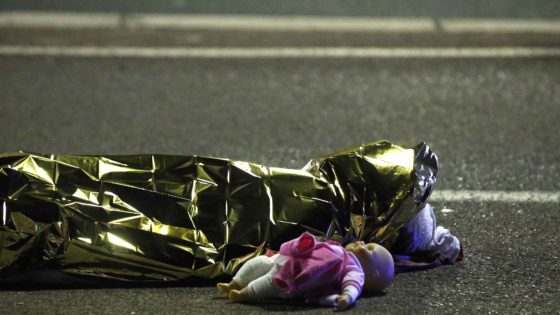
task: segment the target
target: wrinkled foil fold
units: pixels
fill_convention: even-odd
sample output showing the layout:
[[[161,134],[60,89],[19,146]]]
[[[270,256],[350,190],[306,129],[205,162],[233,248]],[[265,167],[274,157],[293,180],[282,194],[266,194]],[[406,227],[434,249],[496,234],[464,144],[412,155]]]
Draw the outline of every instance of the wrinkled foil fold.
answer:
[[[344,243],[357,240],[380,243],[390,249],[397,239],[399,232],[425,204],[436,181],[439,160],[424,142],[414,147],[400,147],[385,141],[379,141],[313,159],[302,169],[286,169],[233,160],[196,156],[150,155],[105,156],[45,155],[23,152],[0,154],[0,282],[25,272],[52,271],[73,277],[100,280],[106,279],[139,282],[160,282],[182,280],[192,277],[210,278],[232,274],[247,260],[269,249],[277,250],[282,243],[308,231],[323,240],[330,239]]]

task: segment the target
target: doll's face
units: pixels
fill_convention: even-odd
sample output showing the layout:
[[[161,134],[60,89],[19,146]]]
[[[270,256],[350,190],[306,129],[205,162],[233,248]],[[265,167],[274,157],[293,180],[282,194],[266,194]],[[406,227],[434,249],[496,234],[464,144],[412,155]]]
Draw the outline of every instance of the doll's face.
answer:
[[[394,264],[392,256],[383,246],[373,243],[369,243],[367,244],[362,241],[358,241],[353,243],[348,244],[345,248],[357,257],[364,271],[365,279],[363,291],[373,293],[380,292],[391,285],[393,281],[394,271]]]

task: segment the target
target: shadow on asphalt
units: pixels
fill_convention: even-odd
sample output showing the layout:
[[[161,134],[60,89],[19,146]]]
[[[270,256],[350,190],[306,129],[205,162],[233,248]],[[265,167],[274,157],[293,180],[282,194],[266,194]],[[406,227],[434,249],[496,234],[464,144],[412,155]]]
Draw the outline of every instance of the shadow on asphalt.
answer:
[[[306,304],[304,300],[293,300],[271,299],[263,299],[256,303],[242,303],[244,304],[251,305],[257,307],[261,309],[265,312],[292,312],[308,310],[315,310],[318,308],[324,308],[324,306]],[[385,292],[372,294],[373,293],[364,293],[360,295],[360,299],[380,298],[385,296],[386,294]],[[227,298],[223,296],[218,296],[211,299],[215,300],[227,300]]]
[[[128,281],[106,278],[99,278],[72,276],[58,272],[27,272],[12,275],[0,278],[0,291],[9,291],[13,290],[22,291],[47,290],[89,289],[150,288],[175,287],[213,287],[219,282],[228,282],[232,278],[228,276],[222,276],[211,279],[193,277],[184,280],[163,282],[135,281]]]

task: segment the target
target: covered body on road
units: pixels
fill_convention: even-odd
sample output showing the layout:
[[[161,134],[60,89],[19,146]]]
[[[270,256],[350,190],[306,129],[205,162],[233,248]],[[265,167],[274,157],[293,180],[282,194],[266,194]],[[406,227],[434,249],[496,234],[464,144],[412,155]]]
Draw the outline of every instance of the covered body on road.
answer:
[[[390,249],[394,246],[400,231],[425,204],[435,183],[438,164],[435,154],[424,143],[407,149],[382,140],[312,160],[302,169],[285,169],[225,159],[195,156],[151,155],[107,156],[45,155],[21,152],[0,154],[0,200],[2,211],[0,230],[0,282],[38,271],[55,271],[77,279],[104,279],[159,282],[185,279],[193,276],[207,278],[234,273],[242,263],[268,249],[277,250],[281,243],[308,231],[322,240],[329,239],[344,243],[356,240],[379,243]]]

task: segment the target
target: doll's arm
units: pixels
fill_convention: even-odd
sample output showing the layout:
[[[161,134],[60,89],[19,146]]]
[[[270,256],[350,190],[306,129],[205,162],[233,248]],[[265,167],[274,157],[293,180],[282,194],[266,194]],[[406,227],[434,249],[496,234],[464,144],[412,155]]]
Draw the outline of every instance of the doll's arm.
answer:
[[[346,309],[352,305],[356,301],[360,294],[364,281],[364,275],[362,271],[351,268],[352,270],[348,271],[345,275],[342,282],[342,288],[341,292],[337,294],[333,294],[324,296],[319,299],[319,304],[325,306],[332,306],[336,307],[340,310]]]
[[[342,282],[342,291],[340,295],[336,298],[338,309],[343,310],[348,308],[356,301],[360,294],[364,283],[364,273],[355,266],[351,266],[347,269],[350,269],[345,275]]]

